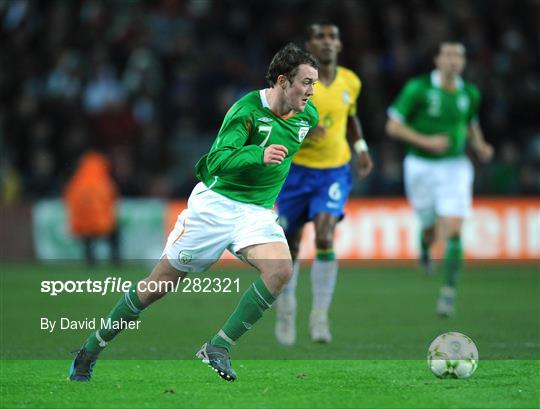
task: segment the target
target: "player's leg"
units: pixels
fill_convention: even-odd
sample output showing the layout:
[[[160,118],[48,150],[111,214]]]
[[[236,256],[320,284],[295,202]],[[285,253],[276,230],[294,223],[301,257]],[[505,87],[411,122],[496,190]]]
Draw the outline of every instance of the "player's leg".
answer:
[[[437,185],[437,175],[435,171],[436,163],[433,161],[420,158],[413,155],[407,155],[404,161],[404,174],[405,190],[408,201],[414,209],[420,223],[419,254],[419,259],[420,265],[426,274],[430,274],[434,271],[430,250],[436,238],[436,223],[435,200],[435,193]]]
[[[297,230],[292,234],[286,235],[293,263],[293,273],[291,279],[283,288],[278,298],[275,303],[276,316],[275,335],[279,343],[290,346],[294,344],[296,340],[296,317],[297,309],[296,290],[300,264],[298,260],[298,256],[301,239],[303,232],[303,227]]]
[[[328,343],[332,339],[329,325],[328,314],[330,305],[333,297],[338,270],[338,263],[334,249],[334,241],[335,229],[339,219],[334,215],[327,213],[320,213],[314,218],[315,231],[316,257],[312,264],[311,273],[312,295],[312,307],[310,317],[310,332],[312,340],[316,342]]]
[[[431,249],[436,240],[437,228],[435,209],[431,208],[427,209],[417,209],[416,212],[417,216],[420,221],[419,255],[419,260],[420,266],[426,275],[433,275],[435,270],[433,261],[431,255]]]
[[[217,335],[212,339],[212,344],[220,345],[228,349],[237,340],[261,318],[264,311],[270,307],[292,276],[292,262],[287,244],[280,242],[274,242],[249,246],[239,251],[243,258],[260,272],[260,275],[242,296],[238,306]]]
[[[301,263],[297,260],[303,231],[303,226],[306,221],[308,205],[313,190],[312,185],[317,180],[309,176],[309,170],[301,166],[293,165],[277,200],[277,204],[279,215],[279,222],[285,232],[293,261],[293,277],[283,289],[275,304],[276,315],[275,336],[279,343],[290,346],[296,342],[296,313],[297,309],[296,292],[297,281]]]
[[[236,341],[256,324],[261,319],[264,312],[270,308],[281,291],[292,275],[292,262],[287,244],[283,242],[273,242],[248,246],[238,251],[247,262],[252,265],[260,272],[260,276],[249,287],[242,296],[236,308],[215,336],[201,348],[197,355],[212,366],[217,373],[225,380],[232,381],[236,379],[236,373],[231,367],[229,356],[229,351]]]
[[[230,240],[231,233],[234,228],[234,220],[222,216],[230,211],[222,197],[208,190],[201,182],[194,189],[188,201],[188,208],[182,212],[169,236],[161,258],[147,278],[134,284],[129,291],[124,294],[113,308],[108,317],[113,321],[123,320],[128,321],[136,320],[142,311],[149,305],[164,296],[167,292],[172,290],[181,279],[189,272],[202,272],[208,269],[221,255]],[[101,328],[91,334],[81,349],[70,372],[70,379],[75,380],[90,380],[93,365],[102,349],[118,334],[118,330]],[[208,223],[210,218],[213,228],[209,232]]]
[[[318,181],[318,189],[311,199],[308,214],[308,219],[313,220],[315,228],[315,238],[316,256],[312,264],[311,271],[312,295],[312,308],[310,316],[310,329],[311,337],[314,342],[331,342],[331,336],[328,318],[329,307],[333,296],[338,269],[338,263],[334,249],[334,236],[337,223],[344,217],[344,208],[352,186],[352,177],[350,167],[346,165],[338,168],[313,171]]]
[[[177,282],[187,274],[173,268],[165,256],[156,265],[149,276],[140,282],[135,282],[127,292],[121,296],[108,315],[105,321],[111,323],[131,322],[137,320],[144,309],[170,291]],[[70,369],[70,380],[75,381],[89,381],[92,375],[93,366],[100,353],[108,344],[115,337],[122,331],[115,326],[110,325],[106,328],[101,328],[91,333],[78,353]],[[154,282],[158,291],[148,291],[148,282]]]
[[[443,284],[437,304],[437,314],[444,316],[450,316],[454,314],[455,310],[455,298],[457,282],[462,268],[463,260],[463,251],[461,239],[461,232],[463,219],[458,217],[443,217],[440,220],[446,241],[443,264],[444,270],[444,275]]]
[[[437,314],[444,316],[452,316],[455,311],[455,303],[456,289],[463,262],[463,251],[461,235],[463,220],[470,214],[472,203],[473,168],[468,158],[456,158],[442,161],[438,170],[441,182],[437,190],[436,209],[445,239],[445,249],[443,261],[444,279],[437,305]]]

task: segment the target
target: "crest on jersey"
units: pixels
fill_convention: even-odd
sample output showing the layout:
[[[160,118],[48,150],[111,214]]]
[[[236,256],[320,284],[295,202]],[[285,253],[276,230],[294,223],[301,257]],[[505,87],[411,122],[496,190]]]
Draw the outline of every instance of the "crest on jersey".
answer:
[[[469,109],[470,103],[469,97],[466,95],[460,95],[457,100],[457,104],[458,108],[461,112],[465,112]]]
[[[345,105],[348,105],[350,103],[351,97],[349,92],[345,90],[342,94],[342,99]]]
[[[298,132],[298,138],[300,142],[304,142],[303,141],[309,131],[310,127],[305,126],[301,126]]]

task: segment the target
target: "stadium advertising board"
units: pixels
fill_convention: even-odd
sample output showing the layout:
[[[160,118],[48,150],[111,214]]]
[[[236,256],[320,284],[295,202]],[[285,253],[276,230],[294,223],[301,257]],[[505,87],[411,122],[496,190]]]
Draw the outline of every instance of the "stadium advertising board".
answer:
[[[388,260],[397,259],[413,259],[417,257],[418,222],[407,202],[402,199],[357,199],[349,201],[346,210],[346,217],[337,230],[336,250],[340,259]],[[540,207],[539,200],[520,198],[506,199],[475,199],[473,214],[464,226],[465,256],[470,259],[515,259],[532,260],[540,258]],[[185,206],[185,201],[133,200],[123,200],[120,207],[121,239],[122,256],[127,259],[150,259],[159,257],[165,240],[179,213]],[[45,200],[36,204],[33,211],[33,232],[35,252],[38,259],[77,259],[82,256],[80,248],[68,232],[63,204],[57,200]],[[306,236],[300,254],[300,258],[312,258],[314,254],[313,243],[314,231],[309,224],[305,230]],[[106,247],[103,242],[103,250],[99,251],[102,258],[106,258]],[[231,254],[224,254],[224,258],[232,258]]]

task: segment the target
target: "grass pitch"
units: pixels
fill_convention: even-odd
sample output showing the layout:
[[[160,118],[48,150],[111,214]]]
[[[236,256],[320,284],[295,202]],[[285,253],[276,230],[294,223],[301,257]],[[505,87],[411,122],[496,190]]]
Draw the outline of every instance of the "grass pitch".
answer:
[[[237,302],[240,294],[171,294],[145,312],[141,320],[141,330],[122,333],[102,355],[96,366],[93,382],[85,384],[67,382],[67,373],[72,355],[68,351],[78,348],[87,334],[88,330],[67,330],[50,333],[40,330],[40,317],[101,317],[108,312],[119,295],[65,294],[54,297],[40,293],[40,280],[101,279],[112,275],[138,279],[148,270],[140,266],[87,268],[71,265],[1,264],[0,383],[0,407],[63,408],[101,407],[195,408],[540,408],[540,306],[538,300],[540,277],[536,266],[522,266],[510,263],[467,267],[460,283],[457,316],[446,321],[435,316],[434,308],[441,277],[424,277],[412,266],[395,267],[347,265],[341,269],[331,314],[334,342],[326,346],[311,344],[306,324],[310,306],[309,274],[301,274],[299,282],[298,344],[291,349],[278,345],[273,336],[274,313],[270,311],[234,349],[231,356],[240,380],[227,384],[192,356],[199,346],[216,331]],[[439,380],[429,372],[425,359],[427,348],[434,337],[446,331],[459,331],[471,336],[478,346],[480,354],[479,368],[470,380]],[[217,268],[207,277],[235,275],[241,279],[243,291],[256,276],[251,272]]]
[[[424,361],[238,361],[234,362],[240,377],[236,383],[227,383],[221,380],[206,366],[194,361],[104,361],[96,364],[96,377],[88,384],[70,383],[66,378],[69,361],[4,361],[1,379],[3,407],[31,408],[243,408],[531,408],[538,407],[538,361],[483,361],[474,376],[467,380],[439,380],[429,373]]]

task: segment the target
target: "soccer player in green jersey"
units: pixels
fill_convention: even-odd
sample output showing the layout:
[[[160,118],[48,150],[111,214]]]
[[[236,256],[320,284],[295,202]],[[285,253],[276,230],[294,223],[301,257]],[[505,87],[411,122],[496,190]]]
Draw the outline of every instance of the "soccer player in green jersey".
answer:
[[[313,87],[318,78],[318,63],[311,55],[292,44],[288,44],[275,54],[269,66],[267,76],[270,88],[250,92],[234,104],[227,113],[214,143],[207,154],[195,165],[199,181],[189,198],[187,207],[179,216],[177,222],[169,237],[161,258],[148,277],[136,283],[120,299],[108,316],[113,322],[130,322],[138,319],[140,313],[153,302],[163,297],[170,288],[159,283],[177,282],[190,273],[199,273],[208,269],[226,249],[258,270],[260,275],[242,296],[237,307],[215,335],[196,354],[226,381],[236,380],[236,374],[230,363],[229,352],[232,345],[262,317],[262,313],[270,307],[292,275],[292,261],[283,230],[277,223],[277,218],[272,209],[278,193],[287,175],[293,157],[300,147],[308,131],[318,124],[318,114],[310,99],[313,94]],[[73,381],[90,381],[95,362],[99,354],[120,331],[102,328],[90,334],[71,366],[69,378]],[[149,281],[162,291],[149,293],[146,288]]]
[[[473,149],[481,161],[486,162],[493,157],[493,148],[485,140],[478,119],[480,96],[479,89],[460,77],[465,65],[465,46],[456,42],[444,42],[440,46],[434,60],[436,68],[432,73],[409,80],[389,110],[386,131],[391,136],[408,144],[408,153],[404,162],[405,189],[409,201],[419,217],[421,225],[420,250],[420,262],[428,274],[432,268],[430,249],[435,240],[435,228],[438,223],[441,227],[446,241],[444,257],[444,282],[437,304],[437,313],[445,317],[454,314],[456,284],[463,257],[461,234],[463,220],[470,214],[472,197],[473,168],[465,152],[468,137]]]

